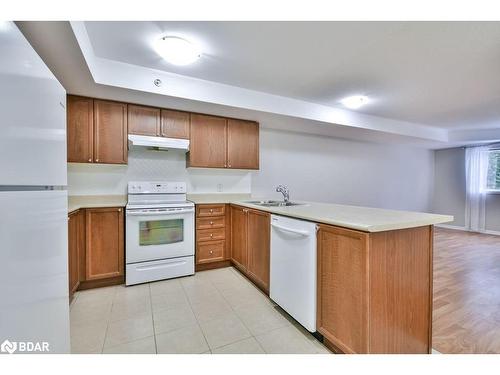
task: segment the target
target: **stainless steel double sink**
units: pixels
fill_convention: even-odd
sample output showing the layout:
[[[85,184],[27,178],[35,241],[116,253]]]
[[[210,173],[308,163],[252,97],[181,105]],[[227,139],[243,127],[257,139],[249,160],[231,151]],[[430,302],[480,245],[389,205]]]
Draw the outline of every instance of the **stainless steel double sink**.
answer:
[[[280,201],[272,200],[257,200],[253,201],[245,201],[245,203],[257,205],[267,207],[282,207],[291,206],[304,205],[303,203],[289,202]]]

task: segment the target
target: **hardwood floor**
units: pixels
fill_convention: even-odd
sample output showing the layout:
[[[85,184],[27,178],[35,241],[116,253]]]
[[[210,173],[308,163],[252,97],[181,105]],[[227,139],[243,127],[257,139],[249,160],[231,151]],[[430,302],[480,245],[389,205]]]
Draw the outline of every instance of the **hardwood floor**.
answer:
[[[442,353],[500,353],[500,236],[487,235],[439,228],[435,228],[434,251],[434,295],[433,318],[433,348]]]

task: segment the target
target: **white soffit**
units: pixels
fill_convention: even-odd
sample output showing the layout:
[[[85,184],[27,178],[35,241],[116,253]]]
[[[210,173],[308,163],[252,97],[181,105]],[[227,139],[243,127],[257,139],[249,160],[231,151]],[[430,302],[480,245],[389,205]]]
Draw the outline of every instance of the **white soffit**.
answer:
[[[84,22],[71,21],[71,26],[93,78],[96,83],[106,85],[141,91],[233,107],[265,112],[357,128],[440,142],[448,142],[448,130],[409,122],[389,119],[355,112],[286,97],[195,78],[102,58],[95,55]],[[159,79],[163,82],[160,87],[155,86],[154,79]]]

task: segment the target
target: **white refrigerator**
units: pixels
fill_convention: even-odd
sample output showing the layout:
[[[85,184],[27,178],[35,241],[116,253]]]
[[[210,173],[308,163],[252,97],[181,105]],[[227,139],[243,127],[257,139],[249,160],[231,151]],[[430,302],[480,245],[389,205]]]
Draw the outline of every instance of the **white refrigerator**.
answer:
[[[0,30],[0,287],[0,352],[33,352],[66,353],[70,352],[69,329],[67,230],[66,109],[66,93],[64,89],[24,37],[13,22],[2,23]]]

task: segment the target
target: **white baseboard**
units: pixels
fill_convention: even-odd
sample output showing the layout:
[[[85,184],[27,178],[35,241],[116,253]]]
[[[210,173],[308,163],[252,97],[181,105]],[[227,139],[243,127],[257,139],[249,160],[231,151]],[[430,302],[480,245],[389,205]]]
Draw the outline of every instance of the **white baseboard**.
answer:
[[[441,228],[457,230],[464,231],[468,231],[465,227],[452,225],[442,224],[436,224],[435,227],[439,227]]]
[[[500,236],[500,231],[487,230],[483,230],[482,232],[481,230],[481,233],[486,234],[495,235]]]
[[[434,226],[437,227],[448,229],[463,231],[471,232],[475,232],[476,231],[471,231],[461,226],[448,225],[444,224],[438,224]],[[495,235],[500,236],[500,231],[486,230],[482,230],[478,232],[484,234]]]

